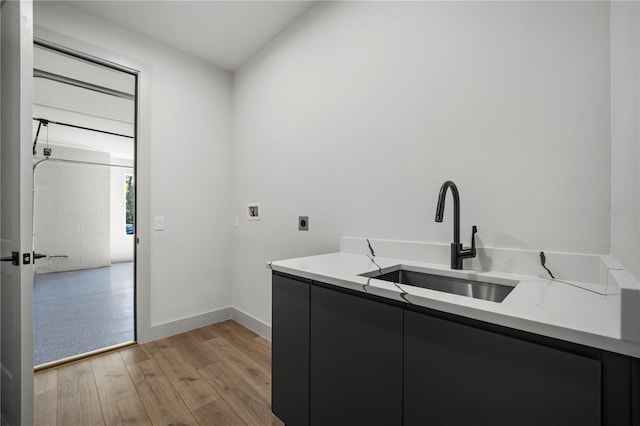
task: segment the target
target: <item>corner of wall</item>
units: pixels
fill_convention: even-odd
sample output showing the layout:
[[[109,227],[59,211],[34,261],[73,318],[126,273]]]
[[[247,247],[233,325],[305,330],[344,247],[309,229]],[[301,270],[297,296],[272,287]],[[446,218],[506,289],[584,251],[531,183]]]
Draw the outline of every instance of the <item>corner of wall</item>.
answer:
[[[634,279],[638,280],[640,276],[640,126],[638,118],[640,111],[640,4],[636,2],[610,2],[610,114],[611,162],[611,208],[608,214],[610,221],[611,255],[617,259]]]

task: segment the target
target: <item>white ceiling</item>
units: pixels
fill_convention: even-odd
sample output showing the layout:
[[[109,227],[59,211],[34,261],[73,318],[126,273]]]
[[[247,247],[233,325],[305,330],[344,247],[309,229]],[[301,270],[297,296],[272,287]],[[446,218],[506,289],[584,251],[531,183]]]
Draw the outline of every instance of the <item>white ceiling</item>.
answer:
[[[265,1],[223,1],[205,0],[197,1],[183,0],[161,1],[116,1],[93,0],[91,1],[69,1],[67,4],[150,37],[231,71],[235,70],[314,4],[313,0]]]

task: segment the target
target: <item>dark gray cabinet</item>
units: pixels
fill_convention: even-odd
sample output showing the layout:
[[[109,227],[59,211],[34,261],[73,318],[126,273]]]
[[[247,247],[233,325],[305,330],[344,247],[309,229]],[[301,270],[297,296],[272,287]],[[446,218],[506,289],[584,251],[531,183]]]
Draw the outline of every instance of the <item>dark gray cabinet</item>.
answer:
[[[362,425],[571,425],[640,426],[640,359],[630,357],[454,315],[393,301],[295,277],[273,273],[272,361],[272,411],[289,426]]]
[[[310,416],[312,426],[341,425],[393,426],[402,424],[402,345],[403,305],[396,306],[348,294],[318,285],[312,285],[311,290],[311,310],[310,333],[311,338],[310,365]]]
[[[432,425],[532,425],[593,426],[601,424],[601,361],[587,357],[427,315],[406,310],[405,315],[404,338],[404,425],[424,425],[426,418]]]
[[[309,323],[310,301],[310,284],[300,279],[296,279],[274,274],[272,281],[272,411],[288,425],[294,426],[301,425],[308,425],[309,419]]]

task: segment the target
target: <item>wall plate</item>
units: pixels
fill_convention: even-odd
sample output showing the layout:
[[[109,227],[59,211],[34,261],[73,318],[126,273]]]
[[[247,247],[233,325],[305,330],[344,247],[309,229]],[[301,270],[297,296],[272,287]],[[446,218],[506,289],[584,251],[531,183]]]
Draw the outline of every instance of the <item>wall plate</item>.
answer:
[[[251,220],[255,221],[260,220],[261,215],[262,211],[261,210],[260,203],[249,203],[247,206],[247,220]]]
[[[298,229],[301,231],[308,231],[309,225],[309,221],[308,216],[299,216],[298,221]]]
[[[164,217],[154,217],[154,230],[157,231],[164,231],[165,227],[165,222]]]

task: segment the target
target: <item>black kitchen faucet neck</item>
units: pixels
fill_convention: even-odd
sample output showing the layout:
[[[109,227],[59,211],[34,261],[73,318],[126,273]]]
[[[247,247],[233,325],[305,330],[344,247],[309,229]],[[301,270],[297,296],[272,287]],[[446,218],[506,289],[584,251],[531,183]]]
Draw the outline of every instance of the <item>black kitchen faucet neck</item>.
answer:
[[[436,210],[435,222],[442,222],[444,214],[445,202],[447,190],[450,190],[452,194],[454,205],[453,241],[451,245],[451,269],[462,269],[462,260],[466,258],[471,258],[476,256],[475,239],[475,234],[477,231],[475,224],[472,229],[472,237],[471,248],[465,250],[460,242],[460,204],[459,193],[457,187],[453,181],[448,180],[443,183],[440,189]]]

